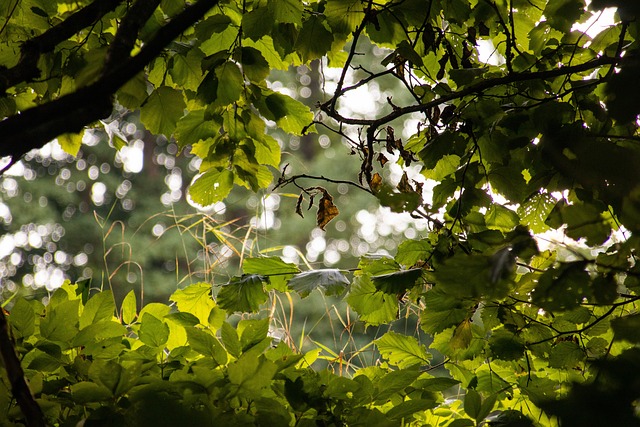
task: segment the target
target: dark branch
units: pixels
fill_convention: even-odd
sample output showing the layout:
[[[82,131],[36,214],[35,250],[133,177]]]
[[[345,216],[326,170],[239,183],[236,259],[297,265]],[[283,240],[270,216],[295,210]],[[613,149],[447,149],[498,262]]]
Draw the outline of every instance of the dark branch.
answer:
[[[597,59],[573,66],[563,66],[556,69],[536,72],[513,73],[502,77],[483,80],[459,90],[422,104],[417,104],[400,108],[378,119],[364,119],[343,117],[337,111],[329,109],[327,104],[323,104],[321,107],[324,112],[331,117],[345,124],[371,126],[377,128],[407,114],[426,110],[463,97],[476,93],[481,93],[491,88],[514,83],[519,82],[550,78],[592,70],[605,65],[611,65],[620,63],[622,59],[603,56]]]
[[[9,325],[5,316],[4,311],[0,308],[0,355],[10,383],[12,395],[16,400],[25,418],[27,426],[32,427],[45,427],[45,419],[41,409],[35,400],[28,386],[18,357],[15,351],[15,346],[9,331]]]
[[[32,149],[40,147],[63,133],[80,131],[85,126],[110,115],[113,107],[112,98],[117,90],[140,72],[165,49],[167,45],[204,16],[205,13],[217,4],[219,0],[201,0],[186,9],[158,31],[155,35],[141,50],[137,55],[119,63],[112,70],[108,70],[94,83],[49,103],[24,111],[0,122],[0,133],[3,137],[0,147],[0,156],[11,156],[15,159],[20,157]]]
[[[368,193],[373,194],[371,190],[355,182],[346,180],[338,180],[329,178],[322,176],[317,176],[304,174],[300,174],[287,178],[281,178],[277,183],[273,189],[274,190],[292,183],[296,185],[296,181],[299,179],[310,179],[323,181],[332,183],[337,184],[344,184],[352,186],[357,188]]]
[[[110,45],[105,62],[104,74],[108,73],[108,69],[119,62],[128,58],[138,38],[138,33],[142,27],[148,20],[160,3],[160,0],[138,0],[130,9],[120,24],[117,31],[114,39]]]
[[[4,94],[7,89],[21,82],[27,82],[39,77],[40,73],[37,63],[41,55],[52,51],[60,43],[66,40],[84,28],[88,27],[121,4],[123,0],[97,0],[76,12],[59,24],[51,28],[40,35],[25,42],[21,48],[21,55],[17,64],[10,68],[0,69],[0,94]]]

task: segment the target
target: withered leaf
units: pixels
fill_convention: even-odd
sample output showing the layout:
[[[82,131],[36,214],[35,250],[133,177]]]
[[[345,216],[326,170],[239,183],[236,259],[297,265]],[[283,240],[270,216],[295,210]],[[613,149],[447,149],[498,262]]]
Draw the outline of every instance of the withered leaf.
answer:
[[[380,174],[376,172],[373,176],[370,185],[371,190],[375,193],[377,193],[380,189],[382,185],[382,178]]]
[[[304,218],[304,216],[302,212],[302,205],[304,198],[302,192],[298,197],[295,210],[297,214]]]
[[[414,193],[415,191],[411,185],[410,184],[409,179],[406,172],[404,172],[399,183],[398,182],[397,188],[400,192],[405,193]]]
[[[323,195],[319,203],[317,215],[317,225],[320,229],[324,230],[326,225],[334,218],[339,214],[338,208],[334,205],[333,200],[330,194],[323,188],[319,187],[318,189],[322,192]]]
[[[394,131],[393,127],[389,126],[387,126],[386,132],[387,130],[386,143],[386,148],[389,153],[393,154],[395,146],[395,142]]]
[[[314,201],[314,197],[316,196],[312,194],[311,196],[310,194],[310,198],[307,210],[309,210],[313,207]]]
[[[381,166],[384,166],[388,161],[388,159],[381,153],[379,153],[377,160],[380,162]]]

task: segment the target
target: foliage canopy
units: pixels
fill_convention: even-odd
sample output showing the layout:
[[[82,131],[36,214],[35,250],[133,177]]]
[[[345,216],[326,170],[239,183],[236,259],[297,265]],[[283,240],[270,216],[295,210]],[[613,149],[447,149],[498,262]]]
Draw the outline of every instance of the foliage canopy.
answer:
[[[364,256],[354,274],[332,269],[307,271],[274,257],[245,258],[240,275],[222,287],[199,282],[173,294],[174,307],[152,303],[138,311],[133,293],[117,305],[108,290],[91,296],[85,285],[66,285],[53,294],[47,306],[17,298],[8,317],[14,343],[4,331],[0,344],[4,364],[3,422],[70,425],[85,419],[85,425],[166,424],[191,420],[190,425],[385,425],[512,426],[539,425],[640,425],[637,413],[640,276],[636,260],[640,227],[638,47],[640,9],[634,2],[566,0],[551,1],[323,0],[76,1],[11,0],[0,5],[0,154],[13,160],[55,138],[70,153],[77,152],[87,125],[115,122],[114,107],[136,110],[148,131],[166,136],[201,159],[200,173],[189,189],[189,198],[205,207],[225,198],[235,184],[250,189],[294,187],[301,194],[292,211],[315,206],[320,229],[340,213],[326,184],[342,182],[369,193],[394,212],[408,212],[430,224],[427,235],[401,243],[394,257]],[[269,337],[269,317],[245,319],[232,326],[225,313],[258,312],[274,293],[295,292],[305,296],[317,289],[328,294],[342,294],[365,325],[392,325],[396,319],[415,316],[422,332],[412,335],[391,330],[374,342],[380,363],[357,367],[350,357],[321,348],[303,353]],[[278,143],[269,133],[275,127],[296,136],[323,128],[340,136],[361,167],[355,177],[315,177],[287,172]],[[342,70],[338,81],[314,111],[268,85],[269,72],[316,61]],[[349,114],[347,97],[386,80],[398,83],[405,97],[395,94],[372,116]],[[587,20],[608,6],[618,8],[612,23],[597,34],[588,32]],[[364,42],[386,54],[378,62],[359,54]],[[404,168],[400,181],[389,179],[387,171],[394,162]],[[329,360],[335,372],[310,368],[318,357]],[[36,401],[20,379],[26,374]],[[22,411],[13,407],[10,387]],[[113,134],[116,149],[124,143]],[[428,347],[423,332],[434,339]]]

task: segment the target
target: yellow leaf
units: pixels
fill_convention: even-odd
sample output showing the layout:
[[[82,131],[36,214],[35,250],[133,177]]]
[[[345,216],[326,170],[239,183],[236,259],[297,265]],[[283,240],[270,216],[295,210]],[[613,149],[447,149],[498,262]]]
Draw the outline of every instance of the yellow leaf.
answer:
[[[67,153],[73,156],[76,156],[81,146],[84,133],[84,130],[79,133],[68,133],[58,136],[57,140],[63,150]]]

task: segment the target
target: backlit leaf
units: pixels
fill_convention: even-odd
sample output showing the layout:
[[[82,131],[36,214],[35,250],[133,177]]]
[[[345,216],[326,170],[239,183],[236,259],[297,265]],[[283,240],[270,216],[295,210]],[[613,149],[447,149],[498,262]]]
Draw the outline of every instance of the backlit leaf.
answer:
[[[212,298],[212,288],[210,284],[201,282],[187,286],[186,288],[177,290],[171,295],[169,299],[175,302],[178,308],[181,312],[188,313],[195,315],[203,325],[207,323],[211,310],[215,307],[215,303]]]
[[[147,99],[140,110],[140,119],[148,130],[155,134],[161,134],[170,137],[176,128],[177,121],[183,116],[186,105],[183,98],[182,92],[165,86],[162,86],[154,91]]]
[[[234,176],[229,169],[211,168],[201,175],[193,182],[189,188],[189,195],[194,201],[202,206],[209,206],[224,199],[232,189]]]
[[[424,346],[418,343],[414,337],[392,332],[388,332],[384,335],[375,341],[382,357],[388,360],[389,363],[400,368],[407,368],[416,365],[427,365],[431,357]]]

